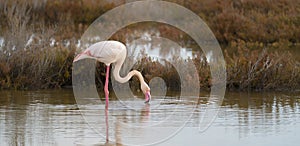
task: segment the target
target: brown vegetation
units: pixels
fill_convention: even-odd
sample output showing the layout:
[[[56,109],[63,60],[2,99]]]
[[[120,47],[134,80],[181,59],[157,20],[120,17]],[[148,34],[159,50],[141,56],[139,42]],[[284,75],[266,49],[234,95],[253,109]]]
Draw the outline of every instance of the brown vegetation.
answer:
[[[246,90],[244,89],[253,90],[294,90],[300,87],[300,83],[300,63],[293,58],[292,54],[288,52],[280,53],[277,51],[270,51],[266,48],[261,49],[257,50],[251,50],[244,46],[239,46],[235,48],[237,51],[231,55],[225,50],[225,56],[227,67],[227,85],[229,89],[233,89]]]
[[[279,54],[278,49],[285,49],[291,46],[297,46],[300,41],[300,11],[299,7],[300,1],[296,0],[282,0],[278,1],[258,0],[230,0],[226,1],[212,0],[195,1],[191,0],[169,0],[182,5],[190,9],[201,17],[210,27],[223,47],[227,66],[227,88],[234,89],[268,90],[295,89],[300,88],[300,66],[290,53]],[[5,40],[2,47],[0,43],[0,88],[5,89],[52,88],[58,88],[71,85],[71,79],[72,61],[78,50],[77,44],[80,37],[85,30],[97,17],[116,6],[115,4],[98,0],[77,1],[69,0],[59,0],[47,1],[31,0],[27,1],[23,0],[12,1],[0,0],[0,36]],[[156,76],[162,76],[170,90],[178,90],[180,86],[178,74],[170,64],[163,64],[146,57],[133,67],[142,71],[147,81]],[[124,29],[115,34],[113,38],[124,42],[128,36],[134,29],[141,30],[150,28],[160,32],[160,36],[191,46],[196,46],[194,49],[200,49],[193,42],[190,37],[180,31],[169,26],[156,23],[148,23]],[[199,57],[188,60],[197,66],[201,88],[210,88],[212,82],[208,62]],[[137,79],[132,79],[132,85],[137,89]],[[193,80],[193,76],[189,75],[186,80]],[[99,74],[104,75],[104,70],[98,70]],[[105,78],[101,77],[96,78],[101,82]],[[270,51],[273,47],[278,50]]]

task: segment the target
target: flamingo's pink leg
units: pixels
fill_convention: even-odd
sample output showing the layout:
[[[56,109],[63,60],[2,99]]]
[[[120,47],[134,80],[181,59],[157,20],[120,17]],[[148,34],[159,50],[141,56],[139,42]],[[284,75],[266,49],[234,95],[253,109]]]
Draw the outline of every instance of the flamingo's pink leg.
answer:
[[[108,123],[109,125],[108,120],[108,110],[107,105],[105,109],[105,113],[106,127],[106,142],[109,142],[109,126]]]
[[[106,71],[106,77],[104,89],[106,102],[106,109],[108,107],[109,101],[109,93],[108,86],[109,78],[109,74],[110,66],[107,66]]]

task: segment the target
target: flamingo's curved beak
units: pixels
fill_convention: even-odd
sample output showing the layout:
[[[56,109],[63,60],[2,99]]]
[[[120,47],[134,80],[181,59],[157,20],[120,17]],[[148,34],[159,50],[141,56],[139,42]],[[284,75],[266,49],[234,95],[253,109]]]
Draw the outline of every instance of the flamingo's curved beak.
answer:
[[[151,99],[151,95],[149,89],[147,92],[146,90],[145,97],[145,103],[149,103]]]

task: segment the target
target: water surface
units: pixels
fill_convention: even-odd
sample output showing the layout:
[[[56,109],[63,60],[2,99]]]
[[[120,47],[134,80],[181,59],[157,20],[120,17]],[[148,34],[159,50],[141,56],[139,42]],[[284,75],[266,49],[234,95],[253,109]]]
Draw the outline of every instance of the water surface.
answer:
[[[201,116],[204,112],[207,99],[207,95],[203,94],[200,98],[179,98],[175,95],[166,97],[155,97],[150,105],[144,104],[140,100],[128,99],[121,102],[115,100],[110,102],[110,106],[107,113],[103,105],[95,107],[87,105],[84,109],[78,109],[76,102],[73,96],[72,90],[48,90],[46,91],[0,91],[0,139],[1,145],[113,145],[136,144],[143,143],[150,144],[159,140],[164,139],[159,143],[155,144],[164,146],[167,145],[177,146],[184,145],[213,145],[218,146],[249,145],[257,145],[261,146],[270,145],[299,145],[300,125],[300,96],[296,94],[282,93],[239,93],[227,92],[225,99],[215,120],[206,131],[199,132],[198,128]],[[89,115],[94,122],[87,123],[86,118],[81,115],[82,110],[88,111]],[[184,124],[184,128],[174,132],[174,130]],[[164,138],[168,133],[172,136]],[[192,109],[193,115],[188,115]]]

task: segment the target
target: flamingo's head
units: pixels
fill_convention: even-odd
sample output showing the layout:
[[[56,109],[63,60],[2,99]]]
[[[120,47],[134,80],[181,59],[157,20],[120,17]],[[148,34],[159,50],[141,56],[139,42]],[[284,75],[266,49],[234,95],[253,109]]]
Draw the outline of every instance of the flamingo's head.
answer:
[[[145,103],[148,103],[151,99],[150,89],[148,85],[146,84],[148,83],[142,82],[141,86],[141,90],[142,90],[145,96]]]

